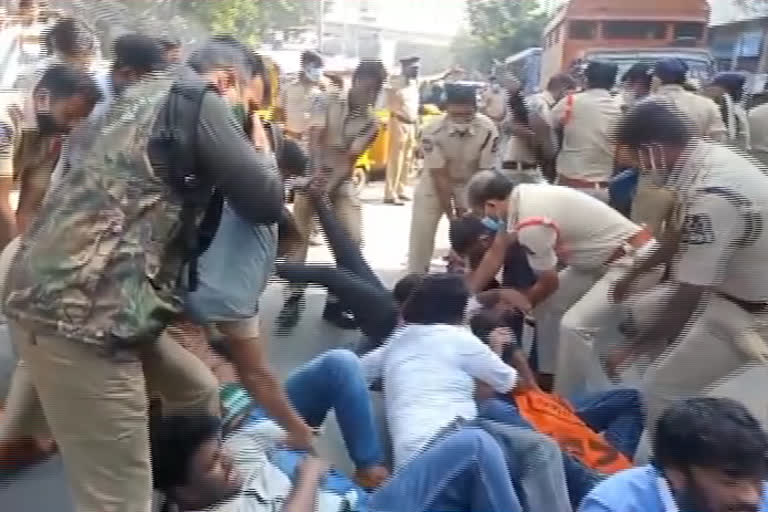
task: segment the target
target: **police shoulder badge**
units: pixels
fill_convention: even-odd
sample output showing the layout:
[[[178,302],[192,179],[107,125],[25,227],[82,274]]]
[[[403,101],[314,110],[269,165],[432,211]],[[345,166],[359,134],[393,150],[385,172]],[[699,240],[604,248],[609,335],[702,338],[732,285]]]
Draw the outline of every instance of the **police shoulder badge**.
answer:
[[[709,214],[692,214],[685,217],[682,228],[682,242],[691,245],[699,245],[710,244],[715,241],[715,235],[711,218]]]

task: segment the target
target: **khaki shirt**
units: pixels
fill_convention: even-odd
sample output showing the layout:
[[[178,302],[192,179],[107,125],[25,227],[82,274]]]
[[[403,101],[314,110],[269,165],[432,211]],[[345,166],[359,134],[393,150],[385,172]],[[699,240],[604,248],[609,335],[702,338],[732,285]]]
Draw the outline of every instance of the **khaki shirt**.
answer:
[[[404,78],[399,78],[394,83],[392,87],[387,90],[388,108],[395,118],[395,116],[403,118],[411,124],[418,121],[419,111],[419,102],[420,98],[418,81],[412,80],[406,84]]]
[[[371,106],[354,112],[348,105],[348,95],[344,92],[331,91],[315,97],[311,110],[309,129],[322,129],[322,134],[318,148],[311,148],[313,159],[312,165],[324,169],[331,169],[335,179],[345,179],[350,176],[356,157],[362,154],[372,143],[379,131],[380,123]]]
[[[748,121],[750,132],[751,147],[754,152],[768,155],[768,103],[767,103],[751,109],[748,115]]]
[[[724,145],[699,140],[686,150],[676,171],[669,179],[667,186],[677,191],[679,216],[682,220],[681,243],[673,268],[674,278],[679,282],[708,287],[735,298],[751,302],[768,302],[768,275],[765,271],[765,256],[768,251],[768,231],[761,226],[768,225],[768,176],[752,162]]]
[[[716,103],[709,98],[687,91],[681,85],[670,84],[660,86],[649,99],[662,99],[670,102],[689,119],[697,135],[710,138],[723,143],[726,139],[727,130]]]
[[[622,111],[607,89],[591,89],[572,96],[572,105],[568,95],[553,107],[551,114],[553,128],[564,126],[563,145],[557,159],[558,173],[568,178],[597,182],[605,182],[609,180],[613,171],[615,159],[615,145],[611,140]]]
[[[458,132],[443,115],[425,127],[422,135],[421,146],[424,156],[424,166],[427,172],[422,173],[422,180],[427,180],[427,184],[432,186],[430,169],[446,169],[456,191],[462,190],[476,172],[489,169],[494,165],[498,144],[498,131],[494,123],[486,115],[478,114],[470,125],[469,131],[463,134]],[[457,199],[463,201],[463,193],[456,193]]]
[[[297,134],[304,134],[309,126],[312,105],[318,96],[323,94],[323,87],[320,85],[306,83],[300,80],[296,80],[285,87],[281,96],[281,106],[285,113],[285,129],[290,132]]]

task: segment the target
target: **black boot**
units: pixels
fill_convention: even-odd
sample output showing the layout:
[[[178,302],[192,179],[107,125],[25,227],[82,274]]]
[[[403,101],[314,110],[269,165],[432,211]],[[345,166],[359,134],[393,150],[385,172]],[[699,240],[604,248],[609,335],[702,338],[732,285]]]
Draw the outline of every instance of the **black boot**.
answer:
[[[325,307],[322,317],[326,321],[341,329],[353,330],[357,328],[357,325],[352,314],[342,308],[341,304],[335,301],[327,301]]]
[[[282,309],[276,321],[278,332],[278,334],[286,334],[294,328],[299,322],[304,306],[304,295],[302,293],[292,295],[285,301]]]

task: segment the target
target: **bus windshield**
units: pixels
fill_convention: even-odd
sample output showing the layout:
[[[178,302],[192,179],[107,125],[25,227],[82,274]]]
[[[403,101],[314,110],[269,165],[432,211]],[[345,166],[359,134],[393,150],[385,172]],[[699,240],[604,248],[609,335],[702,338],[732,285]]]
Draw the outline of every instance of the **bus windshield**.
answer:
[[[671,58],[678,58],[685,62],[689,69],[689,78],[702,83],[709,81],[712,77],[714,72],[714,68],[712,60],[706,53],[700,52],[668,51],[670,52],[659,51],[655,52],[601,52],[598,51],[594,52],[587,52],[585,60],[598,60],[612,62],[618,65],[619,69],[619,78],[633,65],[637,63],[642,62],[652,65],[660,60]]]

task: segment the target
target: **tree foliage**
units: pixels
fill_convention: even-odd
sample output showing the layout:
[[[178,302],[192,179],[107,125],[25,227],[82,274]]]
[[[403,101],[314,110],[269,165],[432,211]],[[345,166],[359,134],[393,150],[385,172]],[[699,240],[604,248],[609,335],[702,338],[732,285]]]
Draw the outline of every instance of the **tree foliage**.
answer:
[[[467,2],[467,12],[469,24],[469,33],[460,34],[454,42],[453,49],[457,63],[465,67],[477,69],[489,69],[494,59],[501,60],[528,47],[539,46],[547,19],[545,14],[540,11],[537,0],[474,0]]]

